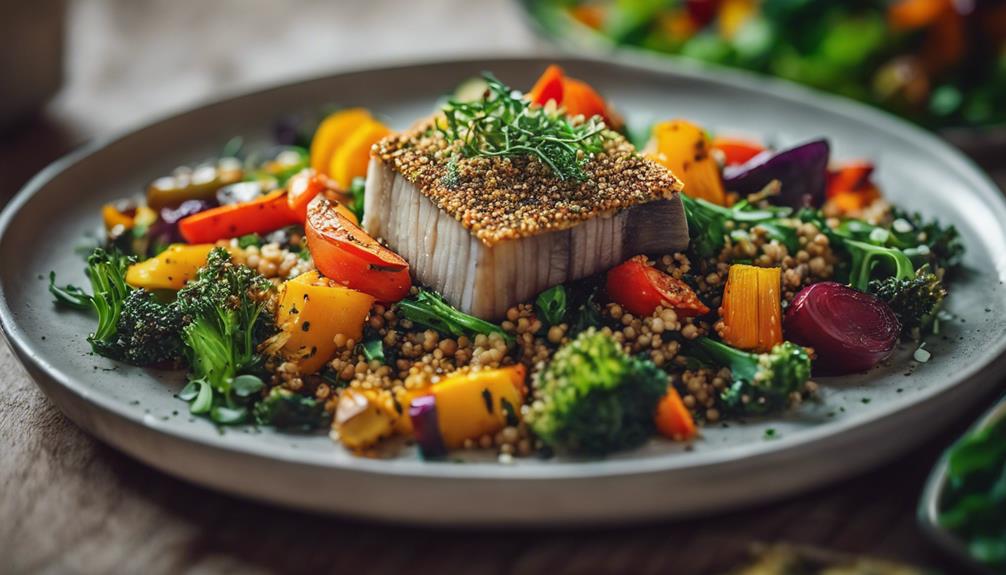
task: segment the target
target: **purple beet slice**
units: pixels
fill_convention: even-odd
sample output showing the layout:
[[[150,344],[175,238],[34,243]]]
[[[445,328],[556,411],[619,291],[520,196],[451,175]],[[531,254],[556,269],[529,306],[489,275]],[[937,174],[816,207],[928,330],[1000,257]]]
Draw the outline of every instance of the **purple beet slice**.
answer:
[[[823,282],[808,286],[799,292],[788,308],[784,318],[783,328],[786,339],[801,345],[814,348],[816,354],[815,371],[828,374],[845,374],[868,370],[891,355],[901,332],[901,325],[891,308],[883,301],[872,295],[835,282]]]

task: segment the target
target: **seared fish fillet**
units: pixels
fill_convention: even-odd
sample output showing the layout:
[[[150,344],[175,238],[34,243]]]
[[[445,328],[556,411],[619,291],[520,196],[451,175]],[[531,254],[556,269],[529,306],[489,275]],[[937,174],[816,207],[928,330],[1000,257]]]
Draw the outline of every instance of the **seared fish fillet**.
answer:
[[[381,238],[408,261],[416,281],[441,293],[452,305],[472,315],[491,320],[500,319],[510,306],[531,300],[547,287],[599,273],[639,253],[670,253],[684,249],[688,242],[687,225],[678,192],[683,186],[667,169],[640,156],[620,135],[608,141],[605,152],[595,155],[584,168],[588,178],[580,182],[558,179],[542,162],[529,158],[463,158],[426,122],[407,132],[384,139],[375,146],[367,176],[363,228],[373,236]]]

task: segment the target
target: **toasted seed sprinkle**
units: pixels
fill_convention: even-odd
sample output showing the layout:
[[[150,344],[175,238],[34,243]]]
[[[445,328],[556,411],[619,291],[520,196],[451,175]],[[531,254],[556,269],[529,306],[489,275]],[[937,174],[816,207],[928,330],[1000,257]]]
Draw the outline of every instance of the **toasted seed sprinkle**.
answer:
[[[565,229],[592,218],[656,200],[669,199],[684,186],[667,168],[645,158],[621,135],[613,133],[606,141],[604,151],[588,159],[584,168],[587,177],[584,181],[562,180],[546,165],[533,156],[463,158],[458,151],[459,143],[449,143],[442,134],[433,129],[432,118],[403,133],[387,137],[376,144],[371,153],[400,174],[489,247],[500,241]]]

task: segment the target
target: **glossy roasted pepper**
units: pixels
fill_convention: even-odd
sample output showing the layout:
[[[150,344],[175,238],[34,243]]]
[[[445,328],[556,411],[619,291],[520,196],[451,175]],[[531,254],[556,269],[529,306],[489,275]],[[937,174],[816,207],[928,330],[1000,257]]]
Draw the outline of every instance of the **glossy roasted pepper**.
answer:
[[[147,190],[147,202],[150,207],[156,210],[166,207],[174,207],[189,199],[214,200],[216,191],[221,187],[241,181],[245,175],[240,161],[234,158],[222,158],[214,163],[201,165],[195,168],[178,167],[172,175],[159,178],[150,183]]]
[[[169,247],[156,256],[130,266],[127,271],[126,278],[127,283],[133,287],[151,290],[163,289],[176,291],[182,288],[187,282],[195,277],[199,268],[205,265],[208,254],[215,246],[211,244],[189,245],[177,244]]]

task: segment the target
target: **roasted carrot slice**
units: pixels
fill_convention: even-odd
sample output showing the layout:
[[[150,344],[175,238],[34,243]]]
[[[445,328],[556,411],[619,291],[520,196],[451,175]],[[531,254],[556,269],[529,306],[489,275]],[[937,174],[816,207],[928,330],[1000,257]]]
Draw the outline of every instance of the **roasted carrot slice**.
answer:
[[[684,404],[678,392],[673,386],[669,386],[666,395],[658,402],[655,418],[656,427],[661,434],[676,441],[685,441],[694,438],[697,434],[697,429],[692,414]]]
[[[739,349],[763,352],[782,342],[781,311],[781,268],[764,268],[740,264],[730,266],[727,284],[725,288],[720,314],[724,323],[723,340],[730,345]]]

